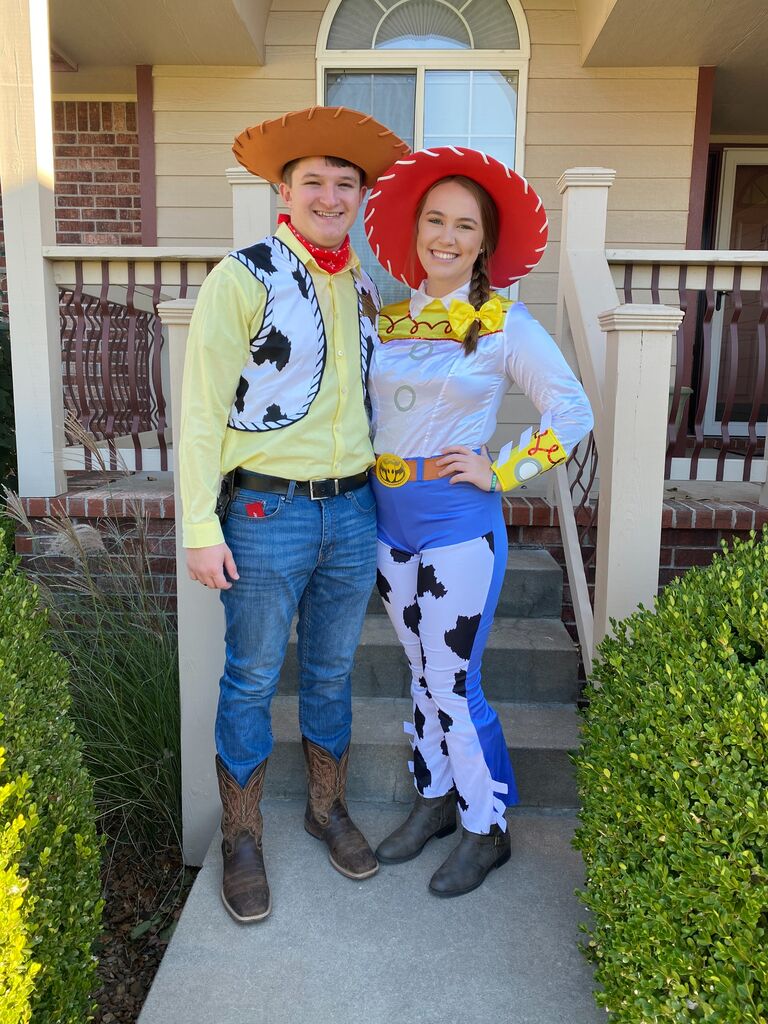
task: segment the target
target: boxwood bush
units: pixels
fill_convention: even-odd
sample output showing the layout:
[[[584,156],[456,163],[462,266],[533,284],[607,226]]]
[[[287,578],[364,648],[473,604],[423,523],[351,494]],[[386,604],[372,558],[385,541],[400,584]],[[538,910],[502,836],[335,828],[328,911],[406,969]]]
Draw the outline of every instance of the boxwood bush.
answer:
[[[611,1021],[638,1024],[703,1020],[720,1024],[767,1024],[768,1012],[768,531],[717,556],[706,569],[693,570],[664,589],[653,613],[644,609],[615,626],[615,635],[603,642],[588,694],[590,700],[577,767],[583,810],[575,841],[585,860],[587,884],[582,899],[593,914],[586,948],[602,988],[595,998],[612,1014]]]
[[[96,978],[92,948],[100,927],[100,844],[96,836],[92,786],[82,763],[80,747],[67,713],[69,702],[66,662],[50,648],[46,613],[41,609],[36,588],[17,569],[0,540],[0,746],[5,750],[0,768],[0,791],[6,795],[0,810],[0,830],[6,863],[0,867],[5,873],[11,906],[2,909],[15,915],[15,926],[0,950],[2,968],[16,978],[16,1002],[29,1001],[33,1024],[80,1024],[89,1018]]]

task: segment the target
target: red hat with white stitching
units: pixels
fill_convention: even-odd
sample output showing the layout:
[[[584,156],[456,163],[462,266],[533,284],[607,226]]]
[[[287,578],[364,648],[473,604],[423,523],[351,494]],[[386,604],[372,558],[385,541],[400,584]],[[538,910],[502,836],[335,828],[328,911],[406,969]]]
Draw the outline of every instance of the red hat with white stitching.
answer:
[[[417,210],[422,198],[432,186],[448,176],[463,175],[480,184],[495,202],[499,218],[499,243],[489,262],[490,285],[500,288],[514,283],[530,272],[540,260],[547,243],[548,221],[541,199],[525,179],[494,158],[475,150],[452,146],[420,150],[398,160],[376,181],[366,206],[365,229],[369,243],[377,259],[390,274],[416,289],[426,276],[419,260],[413,257],[412,243]]]

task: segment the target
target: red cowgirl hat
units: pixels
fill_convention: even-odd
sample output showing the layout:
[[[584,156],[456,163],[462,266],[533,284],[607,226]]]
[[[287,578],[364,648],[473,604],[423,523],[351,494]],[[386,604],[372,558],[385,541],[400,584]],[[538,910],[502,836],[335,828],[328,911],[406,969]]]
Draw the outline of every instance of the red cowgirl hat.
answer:
[[[499,215],[499,243],[489,262],[490,285],[500,288],[514,283],[530,272],[540,260],[546,246],[548,231],[548,221],[541,199],[525,179],[496,159],[476,150],[450,146],[417,151],[396,161],[376,182],[367,203],[364,221],[367,238],[376,258],[390,274],[415,289],[426,276],[419,260],[413,257],[412,242],[417,209],[422,198],[431,187],[445,177],[461,175],[476,181],[493,199]]]

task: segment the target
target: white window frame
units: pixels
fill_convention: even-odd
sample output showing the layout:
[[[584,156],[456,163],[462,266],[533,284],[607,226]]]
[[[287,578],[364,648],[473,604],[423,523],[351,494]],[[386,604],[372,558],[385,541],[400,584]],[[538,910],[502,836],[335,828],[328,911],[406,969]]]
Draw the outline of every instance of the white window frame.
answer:
[[[414,120],[414,149],[423,149],[425,77],[426,71],[474,71],[493,70],[501,72],[517,71],[518,77],[515,135],[515,171],[524,176],[524,164],[528,75],[530,60],[530,38],[526,19],[520,0],[506,0],[516,23],[520,45],[516,50],[491,50],[477,49],[459,50],[405,49],[329,50],[326,46],[331,26],[342,0],[332,0],[324,13],[319,29],[316,50],[316,92],[318,105],[325,104],[325,75],[328,70],[375,71],[397,70],[416,73],[416,90]]]

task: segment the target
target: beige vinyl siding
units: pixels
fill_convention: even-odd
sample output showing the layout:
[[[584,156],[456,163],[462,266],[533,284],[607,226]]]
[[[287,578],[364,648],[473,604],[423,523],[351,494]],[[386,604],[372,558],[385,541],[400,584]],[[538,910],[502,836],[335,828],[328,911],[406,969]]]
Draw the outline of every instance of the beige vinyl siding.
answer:
[[[581,67],[579,26],[573,0],[522,0],[531,37],[524,172],[541,194],[550,217],[550,243],[537,270],[520,284],[520,297],[548,331],[554,332],[562,201],[555,184],[564,170],[572,166],[605,166],[617,169],[617,180],[609,195],[608,245],[615,246],[682,248],[685,240],[697,86],[696,68],[589,68]],[[230,244],[231,200],[223,171],[234,163],[230,148],[233,136],[248,125],[316,102],[315,47],[326,0],[274,0],[267,27],[266,66],[213,68],[158,67],[154,69],[159,244]],[[519,434],[534,414],[528,402],[513,392],[504,401],[494,447]]]

